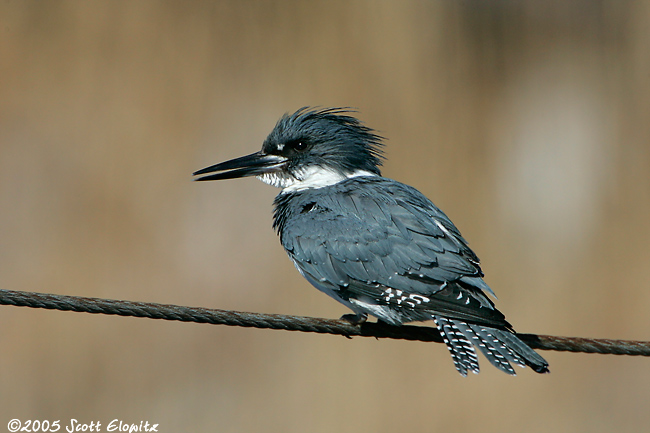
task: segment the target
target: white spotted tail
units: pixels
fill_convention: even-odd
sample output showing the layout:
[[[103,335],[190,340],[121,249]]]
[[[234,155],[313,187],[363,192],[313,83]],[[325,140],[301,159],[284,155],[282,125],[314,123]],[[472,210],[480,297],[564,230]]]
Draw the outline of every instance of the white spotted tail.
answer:
[[[537,371],[542,366],[546,364],[544,360],[511,332],[484,326],[478,325],[434,315],[432,317],[450,352],[456,368],[462,376],[466,376],[468,371],[478,374],[480,370],[475,347],[479,348],[491,364],[507,374],[516,375],[511,362],[524,368],[527,364]]]

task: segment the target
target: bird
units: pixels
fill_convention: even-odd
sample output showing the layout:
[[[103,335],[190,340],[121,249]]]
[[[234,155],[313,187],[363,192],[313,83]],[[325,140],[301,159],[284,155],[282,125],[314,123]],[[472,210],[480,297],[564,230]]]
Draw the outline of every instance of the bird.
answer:
[[[348,107],[304,107],[291,114],[285,112],[265,140],[260,151],[204,168],[193,173],[198,181],[232,179],[252,176],[281,190],[274,200],[273,226],[285,251],[301,275],[313,286],[353,310],[342,318],[354,324],[363,324],[370,315],[390,325],[399,326],[409,322],[433,321],[449,351],[456,369],[463,376],[480,371],[476,348],[498,369],[510,375],[516,375],[513,364],[542,373],[549,372],[547,361],[522,341],[488,295],[497,297],[485,281],[478,257],[446,214],[415,188],[382,176],[380,169],[384,159],[384,138],[353,115],[358,111]]]

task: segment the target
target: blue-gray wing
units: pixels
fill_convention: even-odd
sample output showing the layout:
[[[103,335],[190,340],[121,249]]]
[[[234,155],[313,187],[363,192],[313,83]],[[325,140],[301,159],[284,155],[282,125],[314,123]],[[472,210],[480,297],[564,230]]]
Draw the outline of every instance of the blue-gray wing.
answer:
[[[344,299],[353,298],[381,304],[403,300],[405,307],[413,305],[415,313],[406,314],[402,321],[427,319],[431,309],[448,316],[481,322],[486,314],[490,316],[486,323],[508,326],[503,317],[486,297],[483,291],[492,292],[483,281],[478,259],[446,215],[414,188],[382,178],[364,178],[345,181],[331,187],[327,191],[309,190],[288,197],[276,199],[276,224],[284,247],[300,271],[313,285],[326,292],[337,291],[338,296]],[[414,301],[418,296],[427,300],[425,313],[425,305]],[[407,299],[396,295],[397,291],[416,298]]]

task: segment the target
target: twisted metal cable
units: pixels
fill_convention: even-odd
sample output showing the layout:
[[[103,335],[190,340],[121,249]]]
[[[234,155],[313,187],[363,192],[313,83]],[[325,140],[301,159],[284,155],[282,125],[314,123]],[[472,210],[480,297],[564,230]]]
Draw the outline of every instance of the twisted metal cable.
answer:
[[[123,316],[236,326],[343,335],[349,338],[357,336],[443,343],[437,328],[421,326],[391,326],[381,322],[373,323],[367,322],[357,326],[344,320],[336,320],[286,315],[240,312],[228,310],[209,309],[165,304],[136,302],[6,290],[0,289],[0,304],[27,307]],[[519,338],[533,349],[623,355],[650,356],[650,342],[640,341],[563,337],[529,334],[517,334]]]

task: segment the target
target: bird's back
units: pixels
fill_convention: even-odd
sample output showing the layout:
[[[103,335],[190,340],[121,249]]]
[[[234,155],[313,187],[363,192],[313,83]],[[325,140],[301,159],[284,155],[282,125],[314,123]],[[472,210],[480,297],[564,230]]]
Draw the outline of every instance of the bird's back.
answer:
[[[389,323],[397,324],[417,320],[430,320],[433,313],[505,329],[510,326],[483,291],[491,291],[483,281],[479,261],[448,217],[415,188],[376,175],[349,179],[328,187],[281,194],[275,200],[275,218],[274,225],[287,252],[298,268],[313,285],[349,306],[350,301],[356,307]]]

